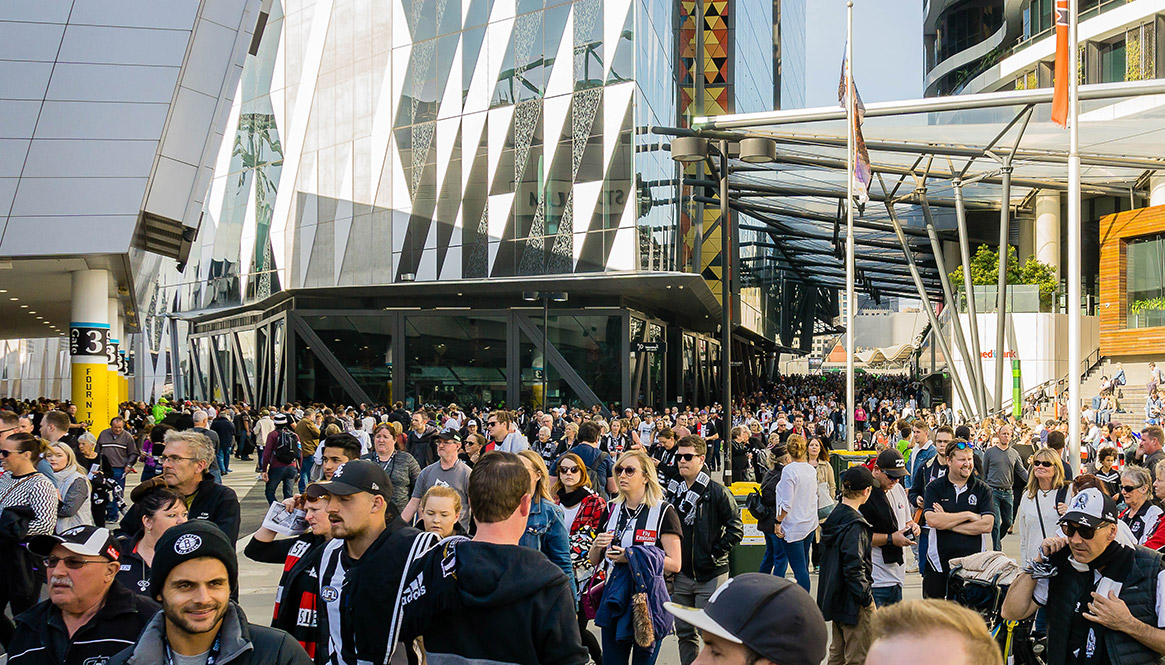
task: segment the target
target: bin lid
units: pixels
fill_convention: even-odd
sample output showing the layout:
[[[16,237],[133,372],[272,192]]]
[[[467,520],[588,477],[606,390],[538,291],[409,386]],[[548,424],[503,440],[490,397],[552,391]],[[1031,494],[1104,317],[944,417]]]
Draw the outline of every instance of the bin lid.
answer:
[[[735,496],[746,496],[752,493],[753,490],[760,490],[760,484],[755,482],[737,482],[729,485],[728,488],[731,493]]]

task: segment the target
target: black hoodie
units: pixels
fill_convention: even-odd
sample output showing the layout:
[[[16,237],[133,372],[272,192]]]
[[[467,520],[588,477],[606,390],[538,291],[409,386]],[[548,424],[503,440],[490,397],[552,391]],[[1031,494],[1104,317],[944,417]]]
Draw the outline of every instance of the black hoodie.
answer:
[[[820,548],[822,554],[817,601],[826,621],[835,621],[849,625],[858,625],[859,611],[873,602],[872,589],[872,527],[858,511],[840,502],[823,524]]]
[[[411,568],[413,578],[406,596],[403,636],[407,639],[422,635],[429,662],[445,665],[484,662],[500,664],[580,665],[589,662],[588,651],[582,646],[573,598],[565,575],[538,551],[514,545],[502,545],[462,540],[448,541],[430,551]]]

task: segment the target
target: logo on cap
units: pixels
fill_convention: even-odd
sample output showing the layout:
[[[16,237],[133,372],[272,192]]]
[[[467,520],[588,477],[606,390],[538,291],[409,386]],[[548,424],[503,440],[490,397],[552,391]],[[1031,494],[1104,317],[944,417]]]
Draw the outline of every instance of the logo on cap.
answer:
[[[193,534],[187,534],[178,538],[175,543],[174,548],[175,552],[181,555],[188,554],[196,550],[201,546],[202,542],[201,538],[197,535]]]
[[[342,475],[345,464],[342,464],[337,467],[333,473],[333,479],[338,478]]]
[[[67,536],[72,536],[82,532],[85,528],[82,526],[78,526],[67,530],[60,535]]]
[[[1082,492],[1078,494],[1072,508],[1073,511],[1080,510],[1084,510],[1086,507],[1089,499],[1089,495]]]

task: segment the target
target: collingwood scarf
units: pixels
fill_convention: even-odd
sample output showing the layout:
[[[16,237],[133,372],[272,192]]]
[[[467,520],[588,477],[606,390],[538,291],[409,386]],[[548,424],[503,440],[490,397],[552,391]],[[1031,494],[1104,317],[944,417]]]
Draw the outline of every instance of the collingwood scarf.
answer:
[[[698,504],[711,482],[707,471],[702,469],[690,489],[682,478],[669,481],[667,491],[667,499],[677,510],[684,523],[690,526],[694,524]]]

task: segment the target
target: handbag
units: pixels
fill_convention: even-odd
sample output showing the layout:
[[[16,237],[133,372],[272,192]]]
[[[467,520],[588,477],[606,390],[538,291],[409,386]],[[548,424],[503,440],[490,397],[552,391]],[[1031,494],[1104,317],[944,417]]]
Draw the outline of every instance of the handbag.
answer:
[[[605,590],[606,574],[606,567],[600,567],[587,581],[583,592],[580,597],[580,606],[584,617],[588,620],[594,620]]]
[[[826,519],[832,511],[836,504],[827,482],[820,482],[817,487],[818,503],[818,519]]]

